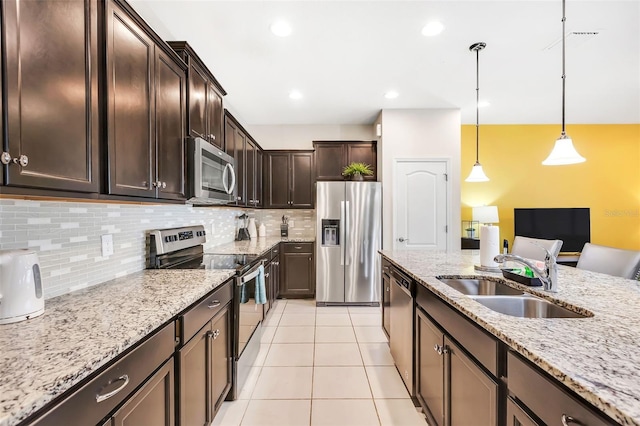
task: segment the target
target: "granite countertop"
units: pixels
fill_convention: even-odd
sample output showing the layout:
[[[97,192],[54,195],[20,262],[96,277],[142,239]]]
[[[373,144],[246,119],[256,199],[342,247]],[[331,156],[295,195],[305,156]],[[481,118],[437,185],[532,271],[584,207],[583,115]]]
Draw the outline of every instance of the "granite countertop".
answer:
[[[577,269],[560,265],[558,269],[559,289],[558,293],[549,293],[512,282],[513,286],[579,311],[593,313],[590,318],[518,318],[495,312],[439,281],[436,276],[446,275],[463,276],[502,276],[498,274],[475,271],[472,265],[480,263],[477,255],[457,253],[448,254],[424,251],[382,251],[382,255],[406,272],[424,286],[437,294],[472,320],[621,424],[628,425],[640,425],[640,313],[640,282]]]
[[[315,242],[315,238],[313,237],[287,239],[279,237],[264,237],[256,239],[237,241],[212,247],[206,250],[206,254],[239,255],[244,255],[261,256],[280,242]]]
[[[146,270],[93,287],[50,299],[45,302],[45,313],[37,318],[13,324],[0,325],[0,426],[6,426],[16,424],[78,383],[112,359],[167,322],[235,274],[235,270]]]

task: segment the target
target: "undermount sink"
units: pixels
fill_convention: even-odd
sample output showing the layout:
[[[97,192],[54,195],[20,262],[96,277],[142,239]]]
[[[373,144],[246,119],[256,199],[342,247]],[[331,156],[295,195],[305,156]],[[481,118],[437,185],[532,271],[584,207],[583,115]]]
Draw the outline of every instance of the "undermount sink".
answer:
[[[528,318],[585,318],[589,316],[572,311],[548,301],[531,295],[511,296],[477,296],[470,295],[469,297],[490,309],[503,314],[517,317]]]
[[[504,296],[519,295],[524,295],[523,291],[509,286],[500,282],[484,279],[474,279],[440,277],[437,279],[463,294],[468,295],[479,295],[483,296],[492,295],[500,295]]]

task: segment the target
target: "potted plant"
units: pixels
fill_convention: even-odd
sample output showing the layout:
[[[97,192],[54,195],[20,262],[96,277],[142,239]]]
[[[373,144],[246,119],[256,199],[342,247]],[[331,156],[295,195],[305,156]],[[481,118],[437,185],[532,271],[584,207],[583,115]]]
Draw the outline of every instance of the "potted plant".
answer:
[[[355,181],[363,181],[363,175],[373,175],[373,171],[370,165],[363,163],[353,162],[347,166],[343,170],[342,175]]]

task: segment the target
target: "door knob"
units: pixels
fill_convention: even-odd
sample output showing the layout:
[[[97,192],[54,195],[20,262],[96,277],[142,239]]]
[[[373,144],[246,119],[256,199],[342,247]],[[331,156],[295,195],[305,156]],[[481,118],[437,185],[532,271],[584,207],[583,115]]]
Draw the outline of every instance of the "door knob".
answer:
[[[407,242],[410,240],[407,238],[399,237],[398,240],[400,242]]]

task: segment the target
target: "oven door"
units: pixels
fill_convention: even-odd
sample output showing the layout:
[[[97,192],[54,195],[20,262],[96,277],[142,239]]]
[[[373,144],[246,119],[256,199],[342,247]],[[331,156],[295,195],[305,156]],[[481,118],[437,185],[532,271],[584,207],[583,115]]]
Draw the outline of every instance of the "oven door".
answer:
[[[215,147],[203,139],[199,138],[189,139],[189,150],[190,156],[189,174],[191,186],[190,198],[203,202],[223,204],[234,201],[237,192],[234,165],[234,158]]]
[[[261,261],[249,271],[238,278],[236,295],[238,300],[237,309],[238,315],[237,340],[237,353],[238,358],[242,357],[243,352],[260,327],[264,316],[264,304],[257,305],[255,298],[259,266],[263,264]],[[258,340],[262,336],[257,336]]]

